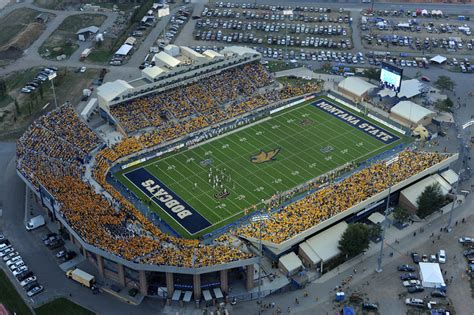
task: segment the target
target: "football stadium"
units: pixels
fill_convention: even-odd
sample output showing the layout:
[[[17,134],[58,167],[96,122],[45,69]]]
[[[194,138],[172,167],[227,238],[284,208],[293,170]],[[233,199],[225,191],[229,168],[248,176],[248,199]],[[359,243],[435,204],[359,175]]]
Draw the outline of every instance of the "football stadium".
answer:
[[[187,57],[180,67],[163,68],[152,78],[147,70],[141,77],[129,82],[122,80],[105,83],[97,89],[98,111],[104,129],[95,128],[70,105],[64,105],[35,120],[17,143],[17,173],[36,195],[49,217],[65,230],[71,241],[96,268],[99,274],[124,286],[139,288],[141,294],[187,301],[230,296],[229,284],[234,294],[253,291],[258,281],[255,270],[259,259],[258,244],[263,244],[264,257],[276,265],[289,255],[299,257],[307,269],[319,267],[318,272],[324,272],[322,266],[335,257],[321,252],[321,246],[331,247],[321,236],[364,218],[385,207],[386,201],[396,202],[400,190],[426,177],[447,169],[458,155],[418,151],[407,131],[365,112],[348,100],[332,91],[323,90],[322,82],[311,80],[296,86],[278,82],[262,64],[260,54],[245,47],[227,47],[219,53]]]

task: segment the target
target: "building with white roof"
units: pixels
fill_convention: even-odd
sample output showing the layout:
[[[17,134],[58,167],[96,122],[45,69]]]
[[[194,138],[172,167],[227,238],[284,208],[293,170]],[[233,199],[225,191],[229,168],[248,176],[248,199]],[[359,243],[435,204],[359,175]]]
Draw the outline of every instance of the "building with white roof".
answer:
[[[368,82],[361,78],[357,77],[347,77],[339,83],[337,88],[339,92],[355,101],[360,101],[367,97],[368,93],[372,90],[376,88],[376,86]]]
[[[158,77],[162,74],[168,71],[164,70],[166,69],[156,66],[152,66],[154,67],[147,67],[145,68],[141,71],[143,76],[151,81],[155,80]]]
[[[390,113],[390,118],[399,123],[405,126],[410,127],[421,125],[425,126],[430,124],[433,117],[434,117],[436,113],[424,107],[410,101],[402,101],[397,104],[391,108]]]
[[[159,53],[154,55],[153,60],[157,66],[162,66],[170,68],[174,68],[181,64],[180,60],[162,51],[162,52]]]

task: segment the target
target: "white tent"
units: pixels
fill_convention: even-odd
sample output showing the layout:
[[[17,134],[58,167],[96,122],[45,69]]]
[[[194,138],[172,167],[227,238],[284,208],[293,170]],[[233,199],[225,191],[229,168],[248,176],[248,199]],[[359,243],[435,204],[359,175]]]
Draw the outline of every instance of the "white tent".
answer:
[[[171,68],[178,66],[181,62],[181,61],[162,51],[162,52],[159,53],[154,55],[153,60],[154,62],[155,60],[156,65],[161,66],[165,66]]]
[[[128,54],[133,47],[132,45],[127,44],[123,44],[115,53],[115,55],[125,56],[128,55]]]
[[[302,267],[302,263],[300,259],[294,252],[290,252],[289,254],[282,256],[279,260],[279,266],[287,275],[291,275],[296,273]]]
[[[159,76],[163,73],[167,71],[166,70],[157,66],[152,66],[154,67],[147,67],[142,70],[142,75],[150,80],[153,80]]]
[[[420,273],[420,277],[423,287],[434,288],[442,288],[446,286],[442,275],[440,267],[438,263],[431,263],[419,262]]]
[[[385,219],[384,215],[383,215],[378,212],[373,212],[368,218],[368,220],[375,224],[379,224],[383,222]]]
[[[117,81],[108,82],[102,85],[97,88],[97,94],[99,98],[99,99],[103,99],[106,103],[111,101],[118,96],[133,88],[130,84],[123,80],[115,80]]]
[[[446,62],[447,58],[443,56],[439,55],[436,56],[430,59],[430,61],[438,64],[442,64],[442,63]]]
[[[430,123],[431,119],[435,114],[434,112],[424,107],[410,101],[401,101],[391,108],[390,113],[390,117],[395,120],[403,124],[408,123],[412,125],[420,125],[418,124],[426,125]]]
[[[345,92],[353,96],[358,97],[362,97],[368,93],[371,90],[376,88],[376,86],[360,78],[356,77],[347,77],[338,84],[338,88],[341,92]]]

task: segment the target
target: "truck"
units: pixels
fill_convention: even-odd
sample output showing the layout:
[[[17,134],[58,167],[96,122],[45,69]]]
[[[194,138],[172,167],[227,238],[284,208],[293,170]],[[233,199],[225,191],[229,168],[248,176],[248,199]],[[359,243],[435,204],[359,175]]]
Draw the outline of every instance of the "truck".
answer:
[[[92,51],[92,49],[91,48],[87,48],[81,53],[80,57],[80,61],[84,61],[89,55]]]
[[[77,269],[72,269],[67,271],[66,274],[67,277],[74,280],[79,283],[89,288],[94,289],[95,277],[91,275],[80,269],[76,268]]]
[[[26,223],[26,230],[30,231],[42,226],[45,225],[45,220],[42,214],[32,218]]]

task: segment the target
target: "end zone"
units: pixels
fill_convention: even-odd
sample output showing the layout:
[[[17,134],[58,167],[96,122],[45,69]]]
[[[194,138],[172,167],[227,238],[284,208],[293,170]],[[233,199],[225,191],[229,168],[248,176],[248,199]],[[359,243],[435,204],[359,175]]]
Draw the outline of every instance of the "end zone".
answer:
[[[171,218],[191,235],[193,235],[213,225],[197,211],[178,196],[162,182],[143,168],[140,168],[123,174],[131,183],[159,207],[168,214]]]

